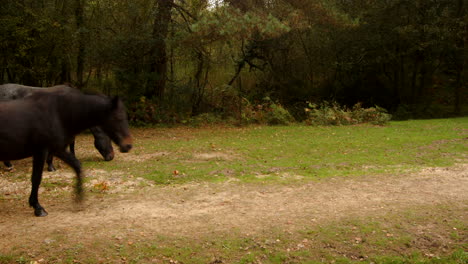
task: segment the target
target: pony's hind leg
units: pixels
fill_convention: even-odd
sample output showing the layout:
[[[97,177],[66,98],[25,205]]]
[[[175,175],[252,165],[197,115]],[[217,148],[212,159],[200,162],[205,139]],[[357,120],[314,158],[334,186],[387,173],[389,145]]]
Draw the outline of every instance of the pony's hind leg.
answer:
[[[31,193],[29,198],[29,202],[30,206],[34,208],[34,215],[40,217],[46,216],[49,214],[45,210],[40,204],[38,200],[38,192],[40,184],[42,180],[42,174],[47,152],[45,150],[41,151],[33,155],[33,170],[31,178],[32,186]]]
[[[76,174],[76,188],[75,186],[76,200],[78,202],[82,202],[83,198],[82,175],[81,164],[79,160],[75,157],[75,155],[70,152],[64,151],[60,152],[54,154],[61,159],[67,164],[73,168]]]
[[[53,164],[53,154],[51,154],[50,151],[47,155],[47,159],[46,162],[48,166],[47,165],[47,170],[50,172],[56,171],[56,169]]]
[[[6,166],[8,171],[12,171],[13,170],[13,166],[11,162],[9,161],[4,161],[4,165]]]
[[[50,172],[56,171],[56,169],[54,165],[53,164],[53,154],[52,154],[49,152],[47,156],[47,158],[46,162],[48,166],[47,165],[47,170]],[[69,145],[70,149],[70,151],[75,157],[75,142],[73,139],[73,142]]]

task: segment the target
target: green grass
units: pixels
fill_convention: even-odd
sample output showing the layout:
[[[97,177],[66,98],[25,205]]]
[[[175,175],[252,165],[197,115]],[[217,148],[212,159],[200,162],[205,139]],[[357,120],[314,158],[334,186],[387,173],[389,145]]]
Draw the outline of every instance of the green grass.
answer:
[[[219,127],[201,128],[186,128],[134,129],[135,139],[135,149],[130,153],[121,155],[114,162],[104,162],[93,158],[83,161],[86,170],[97,169],[112,173],[122,172],[126,175],[145,178],[160,184],[174,184],[198,181],[224,181],[233,179],[245,182],[265,182],[269,184],[319,179],[334,176],[383,175],[405,171],[415,171],[425,167],[450,166],[460,162],[466,162],[468,126],[468,118],[392,122],[387,126],[362,125],[358,126],[328,127],[291,126],[232,128]],[[202,237],[186,237],[175,234],[168,236],[143,236],[137,232],[131,233],[124,239],[89,239],[83,242],[69,241],[66,235],[58,233],[49,237],[53,244],[39,243],[36,251],[50,263],[280,263],[318,263],[433,264],[437,263],[464,264],[468,263],[466,207],[450,204],[438,204],[425,207],[410,208],[402,212],[389,212],[383,215],[353,216],[331,222],[308,226],[299,231],[269,230],[253,235],[242,234],[235,231],[222,235],[206,235]],[[29,249],[19,247],[15,252],[0,252],[0,263],[30,263],[40,257],[28,255]],[[62,187],[63,183],[50,181],[44,188]],[[11,178],[18,176],[5,175]]]
[[[244,181],[291,181],[299,179],[315,179],[336,176],[349,176],[392,173],[434,166],[450,166],[461,160],[465,160],[468,147],[466,140],[468,133],[468,118],[425,120],[392,122],[387,126],[375,126],[369,125],[332,127],[288,126],[233,128],[215,128],[134,129],[136,139],[135,148],[131,154],[142,158],[129,170],[129,163],[117,163],[87,162],[86,166],[94,166],[108,170],[128,170],[133,176],[144,177],[159,184],[176,183],[195,181],[222,181],[234,178]],[[154,153],[158,154],[152,158],[143,158]],[[152,136],[144,136],[151,131]]]

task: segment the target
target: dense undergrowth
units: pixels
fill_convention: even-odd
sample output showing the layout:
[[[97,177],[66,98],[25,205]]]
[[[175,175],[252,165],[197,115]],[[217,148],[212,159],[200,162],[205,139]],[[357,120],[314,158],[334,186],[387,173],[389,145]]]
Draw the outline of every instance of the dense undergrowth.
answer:
[[[161,107],[155,102],[142,97],[139,101],[130,105],[129,110],[129,118],[131,123],[136,126],[144,126],[158,124],[185,124],[198,126],[199,125],[222,124],[245,125],[251,124],[272,125],[287,125],[295,123],[302,123],[315,126],[320,125],[351,125],[367,123],[378,125],[385,125],[391,120],[392,116],[387,110],[378,106],[365,108],[360,102],[350,108],[342,106],[335,102],[323,102],[319,104],[311,103],[307,103],[300,110],[293,113],[280,103],[273,101],[267,97],[261,103],[252,103],[245,99],[239,104],[239,108],[231,111],[209,112],[193,115],[193,113],[177,111],[166,107]]]

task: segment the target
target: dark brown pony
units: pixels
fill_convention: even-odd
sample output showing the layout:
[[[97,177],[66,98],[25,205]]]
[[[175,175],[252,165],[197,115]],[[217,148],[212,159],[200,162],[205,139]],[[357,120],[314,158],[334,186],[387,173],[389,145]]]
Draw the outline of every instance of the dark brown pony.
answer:
[[[36,87],[28,86],[17,84],[5,84],[0,86],[0,101],[4,101],[15,100],[23,98],[32,94],[39,91],[43,92],[47,92],[62,91],[71,93],[80,92],[80,91],[67,85],[59,85],[51,87]],[[111,141],[107,135],[103,132],[101,128],[97,127],[91,127],[90,130],[94,137],[94,144],[96,148],[106,161],[111,161],[114,157],[114,151],[112,146]],[[54,171],[56,170],[53,164],[53,156],[48,154],[47,161],[47,165],[48,171]],[[74,145],[74,139],[70,144],[70,152],[75,156]],[[5,160],[4,163],[10,171],[13,168],[11,162]]]
[[[125,107],[120,99],[97,95],[87,95],[80,93],[67,93],[63,91],[56,91],[52,92],[38,92],[22,99],[0,103],[0,154],[0,160],[16,160],[33,156],[32,180],[32,188],[28,203],[33,207],[35,216],[46,216],[47,212],[40,204],[38,200],[38,191],[42,178],[42,172],[48,151],[73,168],[76,174],[76,185],[75,190],[79,201],[82,197],[82,172],[80,163],[74,155],[67,151],[67,147],[78,133],[95,126],[100,126],[103,130],[119,147],[121,152],[127,152],[132,148],[132,144]]]
[[[113,149],[112,144],[110,139],[100,127],[96,126],[89,129],[94,137],[94,146],[104,158],[105,161],[109,161],[113,160],[115,154]],[[47,165],[47,171],[57,171],[53,163],[53,155],[50,153],[48,153],[46,161]],[[75,156],[75,139],[69,145],[70,152]],[[9,171],[13,170],[13,164],[9,161],[4,161],[4,165],[6,166]]]

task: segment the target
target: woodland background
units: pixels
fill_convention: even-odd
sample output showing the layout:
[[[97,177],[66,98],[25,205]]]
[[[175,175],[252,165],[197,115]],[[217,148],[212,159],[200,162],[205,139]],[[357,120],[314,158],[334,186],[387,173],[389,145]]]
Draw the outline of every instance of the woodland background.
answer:
[[[229,120],[244,123],[254,122],[283,123],[271,117],[293,121],[304,121],[319,110],[333,109],[345,112],[349,109],[373,109],[377,112],[390,112],[396,119],[440,117],[466,115],[467,89],[467,54],[465,45],[468,34],[465,0],[119,0],[2,0],[0,11],[0,82],[40,86],[69,83],[83,90],[122,96],[127,102],[132,123],[138,125],[167,123],[186,123],[197,119],[206,122]]]

